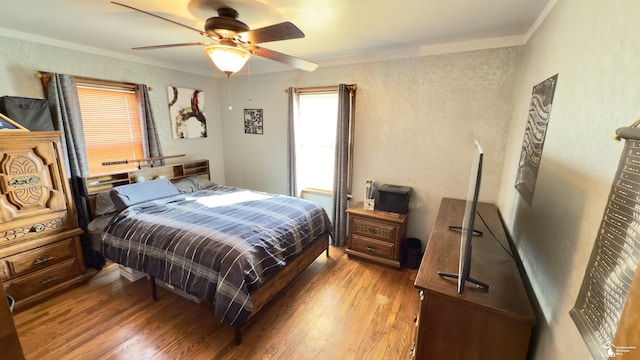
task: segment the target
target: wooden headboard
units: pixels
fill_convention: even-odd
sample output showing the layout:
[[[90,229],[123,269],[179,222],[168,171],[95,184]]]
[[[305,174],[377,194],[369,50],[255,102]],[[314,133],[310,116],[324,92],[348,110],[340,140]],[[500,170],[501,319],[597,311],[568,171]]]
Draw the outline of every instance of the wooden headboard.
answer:
[[[82,211],[82,215],[87,224],[94,217],[95,211],[95,195],[101,192],[108,191],[117,186],[130,184],[142,181],[154,180],[161,178],[166,178],[173,182],[189,177],[199,177],[210,180],[209,160],[194,160],[180,163],[149,167],[122,172],[81,178],[77,178],[77,183],[79,194],[83,199],[85,207]]]

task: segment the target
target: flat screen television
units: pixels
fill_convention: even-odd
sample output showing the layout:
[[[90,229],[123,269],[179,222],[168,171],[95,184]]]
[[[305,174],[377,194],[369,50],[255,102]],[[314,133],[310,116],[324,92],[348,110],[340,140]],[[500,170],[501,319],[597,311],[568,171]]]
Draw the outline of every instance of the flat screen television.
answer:
[[[450,225],[448,229],[461,232],[460,244],[459,265],[459,270],[457,274],[446,273],[442,272],[437,273],[442,277],[457,279],[458,294],[462,294],[464,290],[466,282],[470,282],[474,284],[483,291],[488,291],[490,285],[474,279],[470,275],[472,244],[473,236],[482,236],[482,232],[474,229],[474,225],[476,214],[482,174],[483,156],[483,151],[477,140],[474,140],[473,147],[473,154],[469,179],[465,208],[462,221],[462,225]]]

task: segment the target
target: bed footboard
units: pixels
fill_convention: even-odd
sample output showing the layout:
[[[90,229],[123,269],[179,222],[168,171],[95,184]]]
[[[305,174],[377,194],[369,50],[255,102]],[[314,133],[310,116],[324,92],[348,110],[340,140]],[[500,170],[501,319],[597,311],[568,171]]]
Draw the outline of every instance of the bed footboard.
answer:
[[[326,256],[329,257],[329,237],[326,235],[316,241],[280,271],[267,280],[260,288],[251,295],[251,300],[253,304],[253,310],[248,319],[249,320],[255,316],[269,301],[275,297],[289,284],[312,263],[313,263],[322,252],[326,252]],[[242,339],[241,330],[243,325],[234,325],[235,344],[240,344]],[[155,278],[150,276],[151,290],[153,300],[157,302],[157,294]]]
[[[261,287],[250,296],[253,304],[253,311],[249,316],[249,320],[255,316],[269,301],[275,297],[289,284],[312,263],[313,263],[322,252],[326,252],[326,256],[329,257],[329,237],[326,235],[316,241],[280,271],[263,283]],[[234,325],[234,329],[236,345],[241,343],[241,326]]]

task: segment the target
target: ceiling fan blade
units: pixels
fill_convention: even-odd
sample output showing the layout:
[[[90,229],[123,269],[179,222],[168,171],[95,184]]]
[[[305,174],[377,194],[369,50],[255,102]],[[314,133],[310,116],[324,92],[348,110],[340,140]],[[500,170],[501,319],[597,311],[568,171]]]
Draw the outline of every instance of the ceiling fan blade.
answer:
[[[131,9],[157,18],[163,20],[173,23],[173,24],[181,26],[190,30],[195,31],[206,37],[208,37],[207,33],[203,31],[177,22],[172,20],[152,13],[142,10],[135,8],[131,6],[113,1],[111,1],[111,3]]]
[[[237,34],[240,39],[251,44],[256,44],[274,41],[303,38],[306,36],[297,26],[290,22],[283,22],[280,23],[260,28],[251,30]]]
[[[191,46],[200,45],[204,46],[209,45],[209,43],[203,42],[194,42],[190,43],[179,43],[175,44],[155,45],[153,46],[135,47],[131,49],[136,50],[147,50],[154,49],[169,48],[176,47]]]
[[[255,55],[286,64],[302,70],[309,71],[314,71],[318,66],[317,64],[298,58],[272,50],[256,46],[250,46],[249,48],[251,52]]]

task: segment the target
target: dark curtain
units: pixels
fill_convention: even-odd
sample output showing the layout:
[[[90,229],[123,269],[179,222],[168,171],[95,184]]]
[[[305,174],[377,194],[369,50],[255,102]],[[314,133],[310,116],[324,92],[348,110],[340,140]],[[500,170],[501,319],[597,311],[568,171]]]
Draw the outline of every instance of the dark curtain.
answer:
[[[347,242],[347,215],[345,211],[348,207],[349,177],[349,169],[350,163],[349,154],[353,109],[353,100],[355,96],[355,90],[351,91],[348,85],[340,84],[338,88],[338,113],[336,138],[333,201],[333,223],[335,235],[332,241],[332,245],[337,246],[345,246]]]
[[[48,101],[52,116],[54,129],[63,132],[62,138],[64,143],[63,150],[67,158],[66,162],[68,171],[66,174],[72,178],[88,176],[88,170],[82,122],[76,84],[70,75],[50,73],[47,87]]]
[[[140,100],[142,109],[141,113],[146,130],[145,132],[147,137],[148,153],[149,157],[153,158],[158,157],[162,157],[163,155],[155,122],[149,98],[149,94],[147,85],[142,84],[137,86],[137,95]],[[152,165],[164,165],[164,159],[154,160]]]
[[[46,92],[51,113],[54,129],[62,132],[62,149],[66,159],[65,163],[75,205],[79,226],[85,230],[88,222],[88,209],[86,203],[82,199],[80,189],[81,184],[77,179],[88,176],[88,166],[82,121],[76,83],[70,75],[51,73],[46,75]]]

